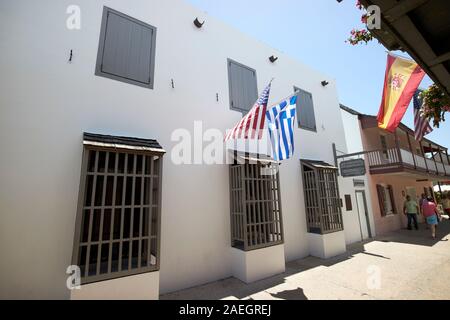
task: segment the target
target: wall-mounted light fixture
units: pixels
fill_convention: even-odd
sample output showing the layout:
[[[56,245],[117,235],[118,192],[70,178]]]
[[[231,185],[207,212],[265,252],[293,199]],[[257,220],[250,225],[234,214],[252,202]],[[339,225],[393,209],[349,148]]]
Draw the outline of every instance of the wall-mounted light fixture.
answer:
[[[197,17],[194,21],[194,25],[198,28],[200,29],[204,25],[205,21],[201,22],[200,21]]]
[[[271,57],[269,57],[270,62],[272,63],[276,62],[279,58],[274,56],[273,54]]]
[[[325,80],[321,82],[322,86],[324,87],[328,85],[329,83],[329,82]]]

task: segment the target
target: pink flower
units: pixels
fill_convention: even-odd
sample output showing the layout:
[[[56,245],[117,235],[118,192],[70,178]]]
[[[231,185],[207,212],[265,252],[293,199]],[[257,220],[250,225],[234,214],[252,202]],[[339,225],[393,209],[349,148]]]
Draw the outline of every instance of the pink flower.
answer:
[[[356,5],[356,6],[360,11],[363,7],[359,0],[357,0]]]
[[[361,22],[365,24],[367,24],[368,17],[367,14],[364,14],[361,18]]]

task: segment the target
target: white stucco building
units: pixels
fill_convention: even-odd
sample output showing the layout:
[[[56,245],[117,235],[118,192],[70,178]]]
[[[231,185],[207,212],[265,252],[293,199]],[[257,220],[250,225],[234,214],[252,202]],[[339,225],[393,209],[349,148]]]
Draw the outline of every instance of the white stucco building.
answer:
[[[343,252],[347,243],[361,240],[353,181],[338,177],[339,190],[337,194],[332,143],[344,154],[347,148],[335,80],[288,56],[227,26],[181,0],[121,0],[77,1],[78,7],[70,8],[72,1],[44,1],[7,0],[0,3],[1,38],[0,47],[0,145],[2,152],[0,163],[0,270],[0,298],[132,298],[155,299],[161,294],[233,276],[249,282],[283,271],[285,262],[311,255],[327,257]],[[294,157],[280,165],[278,188],[256,176],[250,177],[257,188],[267,187],[266,193],[259,191],[244,194],[248,201],[231,197],[231,180],[245,181],[248,165],[242,166],[241,177],[230,176],[230,165],[177,165],[172,160],[173,132],[178,129],[189,130],[197,143],[208,145],[194,130],[194,121],[201,121],[204,131],[211,128],[225,130],[234,127],[272,77],[276,79],[273,83],[270,102],[279,101],[299,89],[299,124],[295,131],[296,148]],[[82,289],[71,292],[66,286],[68,265],[82,266]],[[346,211],[340,204],[345,195],[351,195],[354,209]],[[265,201],[272,203],[269,209],[252,209],[253,217],[248,216],[254,199],[260,207]],[[233,199],[241,203],[247,211],[233,210]],[[305,189],[306,176],[319,184]],[[82,20],[78,30],[76,15],[79,7]],[[192,22],[197,18],[205,24],[200,29]],[[272,56],[279,58],[273,64],[268,58]],[[252,248],[245,251],[244,241]]]

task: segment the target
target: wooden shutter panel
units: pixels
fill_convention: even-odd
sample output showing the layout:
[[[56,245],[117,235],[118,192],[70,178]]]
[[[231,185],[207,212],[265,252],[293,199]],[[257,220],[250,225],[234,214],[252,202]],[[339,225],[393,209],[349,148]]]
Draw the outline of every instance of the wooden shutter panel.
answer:
[[[346,211],[352,211],[353,209],[352,204],[351,195],[345,195]]]
[[[377,192],[378,196],[379,204],[381,215],[382,217],[386,216],[386,211],[384,201],[384,187],[380,185],[377,185]]]
[[[256,71],[230,60],[229,63],[230,94],[231,104],[232,108],[241,110],[247,112],[253,107],[258,98]]]
[[[110,74],[146,84],[150,84],[151,80],[152,46],[154,34],[153,29],[109,11],[107,19],[106,32],[105,38],[101,71]]]
[[[390,196],[390,198],[393,209],[394,214],[398,214],[397,207],[396,207],[394,195],[393,188],[391,185],[388,185],[388,189]]]
[[[312,94],[303,90],[296,88],[298,92],[297,107],[297,119],[299,127],[308,129],[312,130],[316,130],[316,125],[314,109]]]

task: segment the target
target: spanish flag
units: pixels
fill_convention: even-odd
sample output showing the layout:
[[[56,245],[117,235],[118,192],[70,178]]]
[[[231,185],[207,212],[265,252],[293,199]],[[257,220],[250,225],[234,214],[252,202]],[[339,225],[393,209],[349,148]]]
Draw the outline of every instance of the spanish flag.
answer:
[[[381,105],[377,118],[379,127],[393,133],[399,125],[411,101],[413,96],[426,73],[414,61],[405,59],[388,54],[387,65],[383,94]]]

